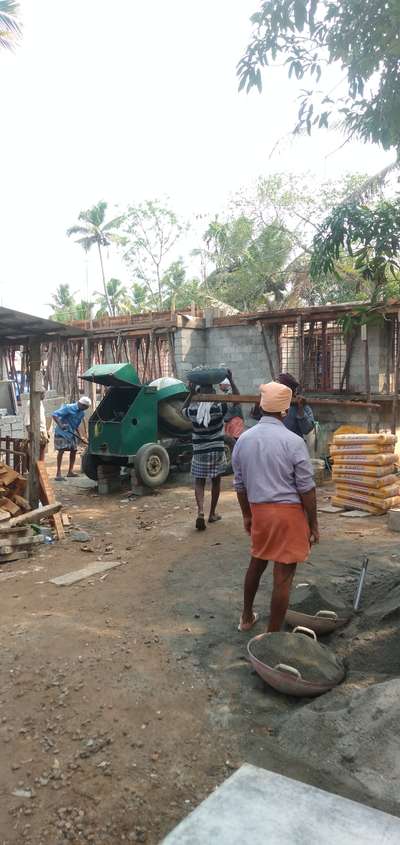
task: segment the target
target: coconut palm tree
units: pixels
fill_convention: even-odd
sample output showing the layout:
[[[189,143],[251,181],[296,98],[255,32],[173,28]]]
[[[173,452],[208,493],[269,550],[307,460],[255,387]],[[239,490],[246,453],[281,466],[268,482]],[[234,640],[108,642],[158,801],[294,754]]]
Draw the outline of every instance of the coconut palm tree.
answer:
[[[97,303],[100,307],[96,314],[96,317],[106,316],[108,314],[114,317],[121,314],[129,313],[130,309],[127,290],[120,280],[113,278],[106,283],[107,293],[107,301],[103,294],[98,293]]]
[[[121,225],[123,218],[117,217],[105,223],[108,204],[104,201],[100,201],[91,208],[80,213],[78,219],[80,222],[67,230],[67,236],[79,235],[76,241],[87,253],[93,246],[97,246],[99,257],[103,285],[104,295],[108,313],[112,316],[112,309],[107,287],[103,259],[102,248],[110,246],[112,243],[121,244],[124,242],[124,238],[118,234],[117,230]]]
[[[67,322],[75,318],[76,303],[75,298],[75,294],[71,292],[69,284],[60,284],[52,296],[52,302],[48,304],[52,311],[51,317],[62,322]]]
[[[14,0],[0,0],[0,48],[13,49],[15,42],[21,37],[21,26],[18,21],[19,11],[20,10],[19,3]]]

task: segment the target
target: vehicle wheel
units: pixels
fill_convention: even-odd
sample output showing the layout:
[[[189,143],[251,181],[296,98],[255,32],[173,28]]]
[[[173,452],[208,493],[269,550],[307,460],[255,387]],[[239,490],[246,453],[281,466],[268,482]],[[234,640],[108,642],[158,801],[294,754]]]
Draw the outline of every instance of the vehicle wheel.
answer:
[[[236,441],[232,438],[224,434],[224,446],[226,459],[227,463],[227,467],[223,475],[230,475],[233,473],[232,462],[232,454],[234,446]]]
[[[170,463],[168,452],[160,444],[145,444],[140,448],[135,457],[135,466],[136,472],[139,478],[144,485],[152,488],[156,488],[164,483],[169,475]]]
[[[98,475],[97,473],[99,464],[101,463],[101,459],[97,456],[92,454],[86,449],[81,456],[81,467],[82,473],[86,475],[90,479],[94,481],[98,481]]]

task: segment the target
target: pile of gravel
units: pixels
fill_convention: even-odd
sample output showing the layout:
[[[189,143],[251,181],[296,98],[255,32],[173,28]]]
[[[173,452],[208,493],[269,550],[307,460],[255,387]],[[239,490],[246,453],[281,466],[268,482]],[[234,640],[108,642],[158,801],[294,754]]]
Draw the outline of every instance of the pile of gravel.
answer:
[[[344,685],[314,700],[291,715],[284,721],[279,731],[278,742],[290,757],[303,760],[335,782],[347,783],[362,801],[372,800],[382,808],[400,815],[400,738],[399,734],[400,714],[400,678],[360,689],[351,689]]]
[[[345,675],[345,665],[342,659],[338,657],[327,647],[312,639],[307,634],[278,632],[269,634],[253,641],[250,647],[252,655],[265,664],[273,668],[280,663],[292,666],[300,672],[303,680],[315,683],[336,685],[342,681]]]

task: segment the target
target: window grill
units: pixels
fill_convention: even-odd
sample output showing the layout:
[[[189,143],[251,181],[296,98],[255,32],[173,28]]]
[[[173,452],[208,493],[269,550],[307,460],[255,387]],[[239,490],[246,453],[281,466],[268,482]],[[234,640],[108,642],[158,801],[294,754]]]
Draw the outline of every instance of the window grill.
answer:
[[[346,345],[340,326],[334,321],[310,321],[304,323],[302,333],[299,332],[299,323],[285,324],[281,326],[279,341],[280,355],[280,367],[281,371],[292,373],[300,382],[304,389],[320,392],[340,390],[343,371],[346,359]]]

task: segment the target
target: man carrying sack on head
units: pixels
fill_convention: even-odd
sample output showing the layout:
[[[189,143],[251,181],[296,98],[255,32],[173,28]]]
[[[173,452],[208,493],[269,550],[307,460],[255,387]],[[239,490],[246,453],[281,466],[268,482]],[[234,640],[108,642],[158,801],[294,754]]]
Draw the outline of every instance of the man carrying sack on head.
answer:
[[[235,475],[234,485],[242,512],[245,530],[251,537],[251,559],[244,581],[244,606],[239,625],[239,631],[248,631],[255,625],[259,617],[253,610],[253,602],[259,586],[260,579],[270,560],[274,562],[273,587],[268,632],[279,631],[283,624],[288,606],[291,587],[297,564],[308,559],[311,544],[319,542],[315,486],[312,468],[304,440],[286,428],[283,423],[292,399],[292,389],[275,381],[260,386],[261,395],[260,404],[261,418],[257,425],[243,433],[234,448],[232,462]]]

